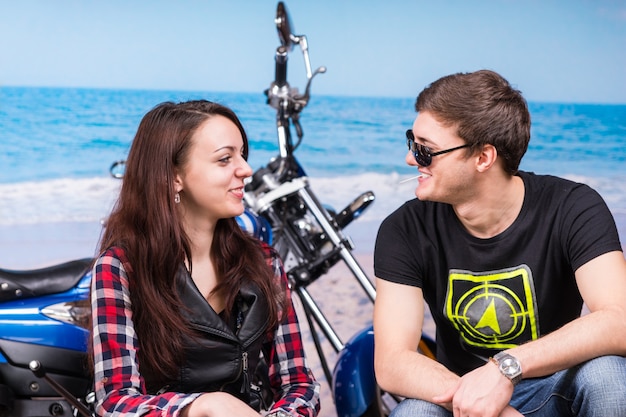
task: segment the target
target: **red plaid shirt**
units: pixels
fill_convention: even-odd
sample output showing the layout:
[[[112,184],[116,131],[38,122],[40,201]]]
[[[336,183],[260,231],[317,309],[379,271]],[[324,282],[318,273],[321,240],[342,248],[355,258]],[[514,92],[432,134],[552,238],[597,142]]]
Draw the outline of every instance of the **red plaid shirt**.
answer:
[[[185,393],[167,392],[157,395],[147,395],[144,381],[139,372],[137,336],[133,326],[128,280],[125,268],[128,263],[122,248],[111,248],[99,257],[94,267],[92,285],[93,346],[95,370],[96,413],[100,416],[169,416],[176,417],[183,408],[203,393]],[[319,409],[319,384],[314,378],[306,360],[295,310],[292,304],[288,315],[269,341],[264,343],[263,352],[268,361],[270,381],[275,393],[274,409],[280,408],[294,416],[315,417]],[[269,265],[274,269],[276,278],[287,284],[287,279],[280,259],[270,247],[265,248]]]

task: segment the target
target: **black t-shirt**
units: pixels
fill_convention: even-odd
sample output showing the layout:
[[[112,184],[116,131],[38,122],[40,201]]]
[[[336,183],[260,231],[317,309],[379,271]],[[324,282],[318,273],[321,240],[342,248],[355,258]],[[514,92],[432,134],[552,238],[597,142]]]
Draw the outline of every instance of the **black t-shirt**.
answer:
[[[374,269],[377,277],[397,283],[420,287],[433,316],[437,331],[437,359],[454,372],[461,375],[483,364],[486,358],[501,350],[513,347],[554,331],[580,315],[582,302],[575,280],[574,272],[585,263],[602,254],[622,249],[613,217],[599,194],[586,185],[551,176],[520,172],[525,188],[524,202],[518,217],[508,229],[490,239],[480,239],[469,234],[459,221],[450,205],[413,199],[401,206],[382,223],[377,236],[374,257]]]

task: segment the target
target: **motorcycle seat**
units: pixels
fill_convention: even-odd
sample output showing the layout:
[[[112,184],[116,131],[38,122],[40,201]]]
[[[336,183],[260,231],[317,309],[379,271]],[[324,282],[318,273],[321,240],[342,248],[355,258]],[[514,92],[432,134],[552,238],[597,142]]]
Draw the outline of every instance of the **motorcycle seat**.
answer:
[[[12,270],[0,268],[0,302],[19,299],[28,298],[63,292],[68,290],[77,284],[77,283],[91,267],[93,260],[89,258],[79,259],[43,268],[30,270]]]

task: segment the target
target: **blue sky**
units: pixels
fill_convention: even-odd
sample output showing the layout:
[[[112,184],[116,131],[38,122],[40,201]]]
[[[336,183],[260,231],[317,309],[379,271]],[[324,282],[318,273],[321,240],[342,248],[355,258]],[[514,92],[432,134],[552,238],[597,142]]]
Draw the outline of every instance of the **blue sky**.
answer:
[[[500,72],[531,101],[546,101],[626,104],[626,0],[378,0],[286,0],[296,34],[307,35],[313,68],[324,64],[328,70],[313,83],[314,94],[369,96],[413,97],[430,82],[446,74],[488,68]],[[277,2],[273,0],[170,1],[0,0],[0,86],[48,86],[250,92],[260,92],[269,86],[274,70],[274,54],[278,41],[273,21]],[[300,85],[304,72],[301,56],[295,50],[290,57],[289,77],[291,85]]]

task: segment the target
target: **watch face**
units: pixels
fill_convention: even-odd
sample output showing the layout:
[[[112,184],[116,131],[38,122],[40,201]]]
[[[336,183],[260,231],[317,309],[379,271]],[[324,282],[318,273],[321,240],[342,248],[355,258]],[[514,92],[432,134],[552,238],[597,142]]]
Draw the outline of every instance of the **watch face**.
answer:
[[[493,358],[496,362],[501,373],[509,379],[510,379],[514,386],[521,380],[522,376],[522,371],[520,362],[516,358],[511,355],[506,353],[501,352],[496,355]]]
[[[502,371],[505,375],[512,376],[513,376],[520,371],[520,367],[518,362],[513,359],[509,358],[507,358],[501,362],[501,366],[500,367]]]

